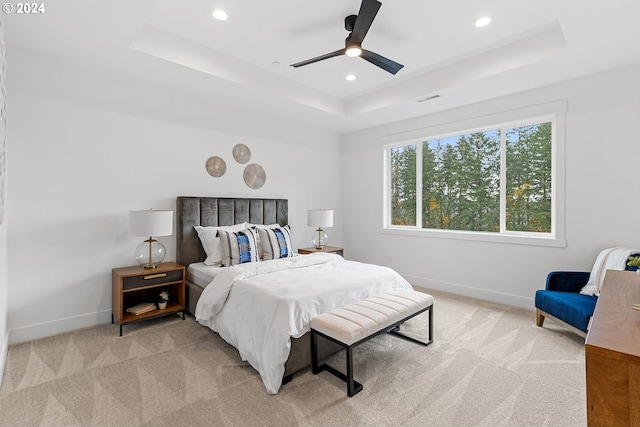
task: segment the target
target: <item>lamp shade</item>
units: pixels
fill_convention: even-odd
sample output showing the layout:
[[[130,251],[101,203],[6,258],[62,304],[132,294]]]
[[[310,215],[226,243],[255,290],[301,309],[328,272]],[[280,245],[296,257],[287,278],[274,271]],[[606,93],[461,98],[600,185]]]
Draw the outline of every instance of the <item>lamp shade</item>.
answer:
[[[333,210],[327,209],[315,209],[308,211],[308,226],[319,227],[333,227]]]
[[[169,210],[141,210],[129,211],[129,234],[133,236],[140,236],[144,237],[157,236],[166,236],[172,234],[173,224],[173,211]]]

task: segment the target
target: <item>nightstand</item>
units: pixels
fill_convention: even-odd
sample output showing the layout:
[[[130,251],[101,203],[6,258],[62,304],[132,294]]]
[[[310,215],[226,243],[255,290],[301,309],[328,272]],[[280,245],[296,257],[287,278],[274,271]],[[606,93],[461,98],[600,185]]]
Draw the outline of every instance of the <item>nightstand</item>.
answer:
[[[339,247],[329,246],[324,246],[323,248],[319,249],[315,247],[303,248],[298,249],[298,253],[301,254],[309,254],[317,252],[321,252],[339,254],[337,255],[343,256],[343,248]]]
[[[145,269],[139,266],[132,267],[116,268],[112,269],[112,324],[117,318],[120,328],[120,336],[122,336],[122,326],[125,324],[160,316],[182,312],[183,321],[185,317],[185,267],[176,263],[169,262],[159,264],[155,269]],[[136,315],[126,311],[131,308],[142,303],[156,303],[161,292],[169,293],[169,300],[165,309],[156,309]]]

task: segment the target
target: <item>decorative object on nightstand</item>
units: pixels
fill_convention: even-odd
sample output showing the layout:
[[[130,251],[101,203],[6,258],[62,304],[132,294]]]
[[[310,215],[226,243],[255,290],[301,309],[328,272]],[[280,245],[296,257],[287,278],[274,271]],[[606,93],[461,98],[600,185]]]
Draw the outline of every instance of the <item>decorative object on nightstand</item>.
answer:
[[[152,303],[141,303],[137,305],[126,309],[127,313],[129,313],[137,316],[148,312],[156,310],[156,305]]]
[[[158,308],[161,309],[165,309],[169,300],[169,295],[167,291],[164,291],[160,293],[158,303]]]
[[[143,267],[149,269],[156,268],[156,266],[164,260],[166,253],[164,245],[152,237],[172,235],[173,223],[173,211],[167,210],[156,210],[150,209],[148,210],[129,211],[129,234],[133,236],[150,237],[142,243],[136,248],[135,255],[136,261]]]
[[[314,233],[312,238],[312,242],[318,250],[326,246],[328,240],[327,236],[322,227],[333,227],[333,210],[327,209],[314,209],[308,211],[308,226],[314,227],[318,227]]]
[[[158,264],[153,272],[137,266],[117,268],[112,269],[112,324],[116,319],[120,326],[120,336],[122,336],[122,328],[124,324],[135,322],[149,318],[162,316],[182,312],[183,320],[185,316],[185,266],[172,262]],[[165,302],[161,306],[161,301]]]

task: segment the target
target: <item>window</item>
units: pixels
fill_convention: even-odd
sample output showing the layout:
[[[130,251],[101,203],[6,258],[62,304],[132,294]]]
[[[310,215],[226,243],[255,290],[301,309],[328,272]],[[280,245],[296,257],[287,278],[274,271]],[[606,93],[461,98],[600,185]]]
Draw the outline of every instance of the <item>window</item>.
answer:
[[[517,243],[530,243],[517,238],[558,240],[557,243],[540,243],[555,246],[564,245],[563,235],[558,234],[556,205],[557,191],[555,166],[556,152],[559,142],[556,115],[534,119],[511,122],[414,140],[409,142],[390,144],[385,147],[386,184],[385,231],[442,237],[464,238],[490,240],[510,239]]]
[[[426,141],[422,143],[422,228],[472,231],[496,232],[500,230],[500,130],[488,130],[481,132],[477,132]]]
[[[408,145],[391,149],[391,197],[392,225],[416,225],[416,184],[417,180],[416,165],[416,145]]]

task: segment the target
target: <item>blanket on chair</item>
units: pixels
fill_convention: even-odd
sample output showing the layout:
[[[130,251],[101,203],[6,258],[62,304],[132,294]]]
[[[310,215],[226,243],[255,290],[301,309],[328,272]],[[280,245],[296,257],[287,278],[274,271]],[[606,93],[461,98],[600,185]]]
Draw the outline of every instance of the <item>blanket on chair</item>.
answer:
[[[581,289],[580,294],[592,296],[599,296],[601,287],[604,280],[605,273],[607,269],[616,270],[625,270],[628,257],[633,253],[638,252],[638,250],[636,249],[624,247],[613,247],[602,250],[598,256],[592,269],[587,284]]]

